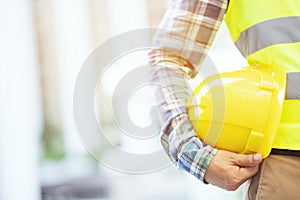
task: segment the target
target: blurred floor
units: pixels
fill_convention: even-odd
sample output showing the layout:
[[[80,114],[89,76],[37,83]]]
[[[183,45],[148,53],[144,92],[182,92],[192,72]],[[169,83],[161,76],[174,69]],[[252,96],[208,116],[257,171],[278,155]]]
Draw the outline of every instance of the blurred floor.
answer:
[[[210,185],[205,185],[201,183],[193,177],[183,172],[170,167],[155,173],[139,175],[121,174],[106,168],[107,169],[100,167],[102,172],[105,176],[97,174],[88,177],[76,179],[63,183],[54,185],[50,185],[42,187],[42,197],[46,200],[57,200],[72,199],[77,200],[88,199],[92,200],[96,199],[123,200],[194,200],[198,199],[213,200],[220,200],[224,199],[229,200],[238,200],[242,199],[242,188],[234,192],[227,192]]]

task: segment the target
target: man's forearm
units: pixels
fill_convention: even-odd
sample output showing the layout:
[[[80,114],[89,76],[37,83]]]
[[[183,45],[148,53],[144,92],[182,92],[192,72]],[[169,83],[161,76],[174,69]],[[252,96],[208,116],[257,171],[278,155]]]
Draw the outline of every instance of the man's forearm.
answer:
[[[158,66],[152,67],[151,74],[152,82],[157,86],[156,89],[155,94],[164,122],[161,133],[161,141],[164,149],[174,163],[180,168],[192,174],[199,179],[203,181],[203,178],[206,170],[216,151],[217,150],[202,143],[200,139],[197,136],[187,115],[187,111],[185,105],[185,99],[189,96],[191,91],[188,82],[188,76],[182,68],[186,68],[180,64],[175,62],[166,62],[162,63]]]

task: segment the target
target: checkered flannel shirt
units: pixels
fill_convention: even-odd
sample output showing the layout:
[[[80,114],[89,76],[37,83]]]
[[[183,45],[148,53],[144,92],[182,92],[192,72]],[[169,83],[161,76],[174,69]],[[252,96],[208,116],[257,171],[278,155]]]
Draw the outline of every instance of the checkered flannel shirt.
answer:
[[[161,111],[163,120],[163,124],[161,132],[161,142],[164,149],[174,163],[178,168],[183,169],[196,177],[200,180],[204,182],[204,175],[207,168],[217,151],[216,149],[202,142],[197,136],[188,117],[185,102],[186,98],[190,95],[191,91],[188,80],[197,74],[197,70],[203,61],[214,39],[223,19],[228,4],[228,0],[172,0],[157,32],[154,41],[154,49],[149,52],[149,59],[151,66],[151,79],[154,84],[159,85],[155,91],[155,95]]]

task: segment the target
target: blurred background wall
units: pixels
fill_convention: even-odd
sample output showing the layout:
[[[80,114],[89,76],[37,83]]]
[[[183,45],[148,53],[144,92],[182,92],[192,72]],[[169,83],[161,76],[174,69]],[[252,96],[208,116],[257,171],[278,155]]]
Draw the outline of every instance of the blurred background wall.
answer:
[[[115,35],[139,28],[158,27],[168,4],[168,0],[18,0],[12,1],[0,0],[0,200],[72,199],[103,199],[126,200],[172,200],[213,199],[241,199],[241,190],[234,192],[226,192],[209,185],[204,185],[189,175],[170,166],[157,172],[143,175],[134,175],[117,172],[98,163],[84,148],[79,139],[73,117],[73,91],[77,75],[84,61],[93,50],[105,41]],[[210,56],[220,71],[236,69],[247,65],[230,41],[226,28],[223,24],[211,51]],[[111,132],[109,136],[114,143],[128,149],[128,151],[137,151],[134,141],[130,141],[119,132],[114,129],[112,120],[103,107],[99,106],[99,112],[104,112],[103,122]],[[117,80],[118,76],[107,76],[103,87],[98,90],[99,102],[110,101],[112,86]],[[131,115],[138,120],[146,116],[139,109],[132,109]],[[119,65],[124,65],[136,61],[137,57],[133,56]],[[150,148],[157,148],[158,137],[155,137],[154,146],[151,142]],[[103,155],[112,153],[107,149],[100,149]],[[146,100],[138,99],[136,105],[140,105]],[[143,148],[143,142],[138,148]]]

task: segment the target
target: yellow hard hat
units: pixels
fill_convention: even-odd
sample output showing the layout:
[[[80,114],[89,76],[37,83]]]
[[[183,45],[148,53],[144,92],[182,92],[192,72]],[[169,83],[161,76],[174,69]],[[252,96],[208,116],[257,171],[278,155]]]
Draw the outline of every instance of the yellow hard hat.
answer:
[[[265,157],[269,155],[276,132],[280,121],[285,93],[286,83],[286,73],[278,69],[261,65],[259,66],[250,66],[245,69],[237,71],[210,76],[198,86],[197,86],[192,95],[187,100],[188,114],[194,128],[198,135],[205,143],[217,148],[234,152],[247,154],[256,152],[261,153]]]

